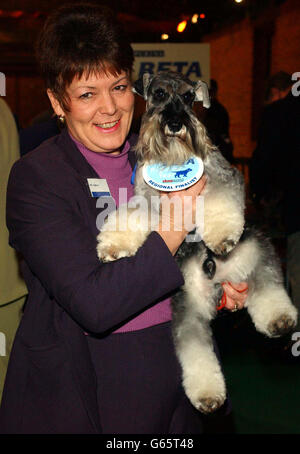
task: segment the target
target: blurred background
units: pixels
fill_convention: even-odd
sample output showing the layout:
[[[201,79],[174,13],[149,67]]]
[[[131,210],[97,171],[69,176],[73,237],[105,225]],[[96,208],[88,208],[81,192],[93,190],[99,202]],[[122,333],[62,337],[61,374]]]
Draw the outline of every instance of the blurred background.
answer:
[[[226,106],[230,116],[230,132],[236,157],[250,157],[254,147],[260,113],[264,103],[268,77],[278,71],[296,72],[300,59],[300,6],[298,0],[244,0],[238,3],[233,0],[142,0],[111,0],[99,2],[109,5],[121,20],[132,38],[132,43],[162,43],[162,35],[169,35],[168,42],[195,43],[210,43],[210,76],[218,82],[218,95],[220,102]],[[48,13],[63,3],[68,3],[58,0],[0,0],[0,70],[7,76],[7,87],[6,100],[18,118],[21,127],[27,127],[33,118],[49,105],[44,93],[43,83],[38,74],[35,63],[33,45],[37,35]],[[181,21],[187,21],[186,28],[181,33],[176,30]]]
[[[240,168],[249,184],[249,163],[256,147],[261,116],[264,108],[270,101],[269,82],[271,75],[283,71],[291,75],[300,70],[300,0],[110,0],[98,2],[107,5],[113,9],[138,49],[140,43],[165,44],[198,44],[209,45],[207,78],[217,82],[217,98],[220,104],[226,108],[228,117],[227,146],[230,141],[232,157],[231,162]],[[255,332],[246,310],[236,313],[218,317],[214,324],[233,405],[233,417],[225,418],[220,414],[207,419],[207,430],[231,433],[300,433],[300,377],[299,358],[291,355],[290,338],[270,341]],[[0,70],[6,77],[6,100],[16,118],[19,131],[47,118],[50,108],[42,79],[39,75],[34,56],[34,45],[37,35],[49,13],[65,2],[58,0],[0,0]],[[256,207],[248,192],[247,215],[269,233],[280,255],[284,271],[286,254],[286,236],[276,209],[277,202]],[[136,115],[140,114],[142,108],[139,104]]]

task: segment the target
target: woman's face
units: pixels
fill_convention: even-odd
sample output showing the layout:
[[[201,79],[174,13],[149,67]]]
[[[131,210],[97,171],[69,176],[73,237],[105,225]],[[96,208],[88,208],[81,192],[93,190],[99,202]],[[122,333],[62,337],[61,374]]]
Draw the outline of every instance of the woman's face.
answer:
[[[74,138],[92,151],[99,152],[118,154],[129,132],[133,115],[134,105],[134,95],[132,91],[129,77],[125,71],[116,76],[103,73],[89,75],[88,78],[85,74],[79,79],[75,77],[70,85],[66,90],[69,100],[69,112],[63,110],[58,102],[48,90],[48,94],[57,115],[64,115],[69,131]]]

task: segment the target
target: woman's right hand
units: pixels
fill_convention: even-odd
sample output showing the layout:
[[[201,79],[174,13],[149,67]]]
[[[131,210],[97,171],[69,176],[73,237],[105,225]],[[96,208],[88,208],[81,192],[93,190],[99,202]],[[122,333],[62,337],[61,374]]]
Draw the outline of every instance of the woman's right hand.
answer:
[[[192,186],[184,190],[172,192],[165,192],[161,193],[161,216],[159,224],[156,230],[165,242],[172,254],[175,255],[176,252],[188,233],[195,228],[195,223],[197,204],[197,197],[203,192],[207,179],[204,174],[199,181]],[[172,204],[172,199],[174,199]]]

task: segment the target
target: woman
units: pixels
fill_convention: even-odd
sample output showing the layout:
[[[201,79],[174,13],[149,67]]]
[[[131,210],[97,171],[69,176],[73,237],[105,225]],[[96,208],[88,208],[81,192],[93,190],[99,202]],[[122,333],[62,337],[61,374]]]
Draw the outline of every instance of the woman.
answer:
[[[135,256],[106,264],[99,263],[96,253],[97,219],[100,213],[89,187],[90,177],[105,180],[118,206],[118,188],[127,188],[128,198],[134,193],[130,181],[135,158],[130,148],[135,139],[129,135],[134,103],[130,78],[133,61],[133,52],[117,23],[99,7],[85,4],[62,8],[47,20],[39,41],[38,54],[53,109],[66,123],[65,130],[27,155],[14,166],[9,182],[7,213],[11,244],[25,257],[24,273],[30,292],[23,319],[16,337],[9,367],[0,416],[2,432],[10,433],[201,433],[201,422],[199,414],[188,401],[181,386],[180,369],[174,354],[170,328],[171,315],[168,296],[184,282],[173,256],[188,232],[161,231],[159,225]],[[194,203],[206,182],[202,178],[196,185],[179,195],[192,195]],[[238,305],[242,306],[245,296],[231,289],[233,299],[228,299],[228,308]]]

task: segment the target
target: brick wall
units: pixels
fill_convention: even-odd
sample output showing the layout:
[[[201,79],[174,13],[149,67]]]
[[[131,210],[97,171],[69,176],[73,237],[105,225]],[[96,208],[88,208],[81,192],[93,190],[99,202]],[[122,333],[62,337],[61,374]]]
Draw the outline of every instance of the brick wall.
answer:
[[[253,38],[254,23],[247,19],[221,32],[207,36],[203,41],[211,43],[211,77],[217,80],[219,85],[219,99],[225,106],[229,113],[231,122],[230,131],[234,146],[234,153],[236,157],[250,157],[255,146],[252,136],[253,86]],[[279,70],[284,70],[292,73],[300,70],[300,0],[288,0],[278,8],[273,15],[275,19],[270,70],[272,74]],[[42,80],[37,76],[19,76],[7,76],[7,93],[6,100],[20,120],[21,126],[25,127],[29,125],[32,118],[49,107]]]
[[[254,23],[249,20],[244,20],[238,24],[219,33],[207,36],[204,41],[211,43],[211,77],[217,80],[219,85],[219,100],[228,110],[231,122],[230,132],[234,145],[234,156],[239,157],[250,157],[255,146],[255,142],[252,138],[252,108],[253,84],[252,80],[253,72],[253,37]],[[292,73],[300,70],[300,0],[289,0],[275,10],[274,19],[274,34],[272,38],[270,70],[270,74],[283,70]]]
[[[253,48],[252,29],[250,22],[246,20],[220,34],[212,35],[205,40],[211,44],[211,77],[217,80],[219,88],[218,93],[219,101],[227,108],[230,118],[230,132],[234,146],[234,155],[239,157],[244,156],[248,156],[253,146],[251,142],[251,107],[252,85],[252,52]]]
[[[272,45],[272,65],[271,67],[272,73],[282,70],[290,73],[299,72],[300,70],[300,7],[299,0],[291,0],[281,6],[280,15],[276,18],[275,28]]]
[[[12,110],[17,116],[21,127],[25,127],[29,125],[31,121],[35,116],[48,109],[49,109],[49,102],[45,90],[43,80],[37,76],[25,76],[19,75],[17,76],[7,76],[6,83],[6,101],[10,106]]]

